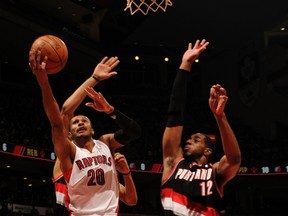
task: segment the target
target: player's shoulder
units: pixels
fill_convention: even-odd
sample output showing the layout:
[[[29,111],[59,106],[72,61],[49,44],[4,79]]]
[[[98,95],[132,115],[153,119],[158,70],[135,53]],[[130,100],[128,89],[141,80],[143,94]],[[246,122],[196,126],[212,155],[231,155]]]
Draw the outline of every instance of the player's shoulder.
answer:
[[[101,135],[98,139],[95,140],[98,141],[99,141],[107,145],[108,146],[109,146],[112,139],[114,135],[112,134],[114,133],[107,133],[109,134],[105,134]]]

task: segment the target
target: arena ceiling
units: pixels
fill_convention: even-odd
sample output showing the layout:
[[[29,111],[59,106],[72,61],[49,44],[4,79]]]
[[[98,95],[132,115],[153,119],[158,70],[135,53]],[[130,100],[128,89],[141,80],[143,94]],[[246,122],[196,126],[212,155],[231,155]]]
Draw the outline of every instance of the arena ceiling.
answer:
[[[0,3],[1,40],[2,60],[6,57],[13,47],[20,51],[26,49],[35,37],[42,34],[53,33],[62,37],[67,41],[72,41],[79,51],[93,56],[102,55],[111,52],[127,52],[136,48],[144,52],[167,52],[167,50],[183,50],[187,43],[196,39],[205,38],[211,42],[210,46],[216,54],[227,49],[235,49],[247,46],[252,42],[259,41],[263,44],[269,35],[285,35],[287,40],[287,31],[279,31],[283,27],[288,28],[288,1],[284,0],[267,1],[259,0],[240,0],[232,1],[226,0],[218,1],[206,0],[202,1],[184,0],[172,0],[173,5],[167,7],[166,13],[160,10],[154,13],[150,11],[146,16],[138,12],[133,15],[123,9],[126,7],[126,0],[46,0],[42,1],[36,0],[5,0]]]

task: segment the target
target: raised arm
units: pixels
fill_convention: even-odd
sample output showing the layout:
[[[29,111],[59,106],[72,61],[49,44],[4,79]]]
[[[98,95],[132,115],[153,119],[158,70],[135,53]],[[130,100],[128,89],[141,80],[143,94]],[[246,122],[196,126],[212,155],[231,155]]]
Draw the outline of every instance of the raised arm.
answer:
[[[117,152],[117,153],[114,154],[114,159],[116,168],[119,174],[120,173],[123,177],[124,181],[124,185],[123,185],[119,183],[119,192],[120,200],[126,204],[126,205],[133,206],[137,204],[138,198],[136,188],[126,159],[125,156]]]
[[[224,111],[226,103],[228,99],[226,95],[226,91],[221,85],[217,84],[212,86],[210,90],[209,104],[210,108],[213,113],[219,128],[222,144],[224,152],[224,156],[220,160],[219,162],[214,164],[218,176],[218,184],[222,189],[225,183],[231,179],[236,175],[241,163],[241,154],[239,146],[237,140],[233,131],[227,119]]]
[[[82,84],[76,89],[73,93],[64,103],[62,109],[62,113],[66,128],[69,124],[70,119],[71,120],[74,115],[75,110],[77,109],[84,99],[86,95],[85,89],[89,86],[92,87],[96,86],[99,82],[103,80],[108,79],[113,76],[117,75],[117,72],[113,71],[114,68],[118,65],[120,61],[119,61],[118,57],[114,57],[108,58],[109,57],[105,57],[100,61],[102,62],[98,63],[94,70],[92,75]]]
[[[57,157],[63,160],[68,157],[70,151],[69,144],[67,140],[67,133],[64,129],[63,121],[62,120],[60,110],[57,102],[54,96],[50,85],[48,80],[48,76],[45,68],[46,66],[47,56],[43,59],[41,59],[41,51],[37,51],[37,53],[34,49],[30,49],[29,60],[30,67],[37,80],[42,92],[42,99],[45,112],[49,120],[51,126],[52,132],[52,140]]]
[[[170,101],[168,111],[168,117],[166,127],[164,131],[162,142],[163,154],[163,158],[164,172],[163,179],[170,171],[171,165],[176,158],[182,155],[181,144],[181,138],[183,129],[184,119],[184,112],[185,108],[187,91],[187,87],[190,76],[190,71],[193,63],[198,56],[205,50],[209,43],[204,38],[201,42],[197,40],[192,48],[192,43],[189,43],[188,48],[183,55],[181,64],[175,78],[170,97]]]
[[[142,132],[140,127],[136,121],[130,118],[109,104],[105,98],[102,94],[97,92],[91,87],[87,87],[85,91],[86,91],[88,96],[94,101],[86,103],[86,106],[90,107],[94,109],[99,112],[103,112],[110,116],[117,124],[121,128],[113,134],[106,134],[102,135],[99,139],[104,142],[109,146],[112,153],[118,148],[123,146],[140,137]]]

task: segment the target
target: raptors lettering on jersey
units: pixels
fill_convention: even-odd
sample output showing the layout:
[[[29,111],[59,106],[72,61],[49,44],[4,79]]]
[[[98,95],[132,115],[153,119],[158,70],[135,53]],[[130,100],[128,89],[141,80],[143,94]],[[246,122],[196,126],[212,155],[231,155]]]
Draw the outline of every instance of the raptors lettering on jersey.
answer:
[[[74,162],[76,163],[80,171],[81,170],[85,168],[100,164],[105,164],[109,166],[111,166],[112,162],[112,158],[110,157],[107,158],[106,155],[95,155],[97,156],[83,158],[76,161]]]

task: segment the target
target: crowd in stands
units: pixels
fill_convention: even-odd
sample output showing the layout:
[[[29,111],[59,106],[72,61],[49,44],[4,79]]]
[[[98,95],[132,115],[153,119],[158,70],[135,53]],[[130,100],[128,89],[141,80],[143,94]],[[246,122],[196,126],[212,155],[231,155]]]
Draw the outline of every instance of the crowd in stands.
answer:
[[[22,145],[30,147],[34,146],[41,149],[52,149],[50,126],[42,106],[40,90],[28,84],[19,84],[7,83],[2,81],[0,87],[0,141],[9,143]],[[129,95],[120,93],[105,95],[111,102],[115,106],[137,121],[142,126],[142,137],[122,149],[128,161],[137,161],[161,163],[162,159],[161,144],[162,135],[165,121],[165,117],[168,101],[168,96],[167,92],[159,92],[155,91],[155,94],[139,94],[131,92]],[[235,132],[238,139],[242,154],[242,163],[246,165],[252,164],[271,163],[282,163],[287,157],[287,152],[281,150],[276,141],[273,144],[252,131],[249,127],[234,116],[230,116],[231,124]],[[192,130],[198,129],[210,133],[218,133],[213,124],[214,120],[212,115],[205,100],[195,98],[193,101],[193,108],[189,111],[192,117],[187,119],[187,129]],[[34,200],[40,205],[51,205],[53,190],[51,186],[39,192],[36,198],[34,193],[30,195],[35,197],[27,197],[27,193],[20,191],[15,191],[6,196],[1,193],[0,201],[11,202],[9,201],[17,202],[19,201],[28,203]],[[95,125],[96,136],[109,132],[115,131],[117,127],[111,119],[103,114],[94,113],[83,105],[80,111],[86,112],[89,110],[89,117],[99,122]],[[140,211],[150,213],[159,213],[160,203],[156,204],[149,199],[141,201],[137,207],[132,208],[125,206],[121,207],[126,211],[131,212]]]
[[[30,89],[25,86],[14,86],[2,84],[0,94],[1,98],[0,111],[0,140],[5,142],[44,149],[53,149],[50,133],[50,126],[43,109],[39,93],[37,90]],[[165,115],[167,104],[167,97],[160,97],[156,95],[128,95],[109,95],[108,97],[112,102],[116,106],[138,121],[142,128],[142,137],[124,149],[126,155],[129,160],[153,161],[157,162],[161,161],[161,142],[165,119]],[[282,162],[285,156],[285,152],[281,151],[280,144],[276,142],[272,144],[263,138],[237,119],[230,117],[232,125],[239,141],[242,153],[243,164],[261,164],[262,161],[269,162]],[[207,106],[206,101],[194,100],[193,109],[189,111],[192,113],[190,118],[187,118],[187,131],[194,130],[207,131],[207,133],[217,134],[217,129],[214,124],[214,119]],[[97,123],[95,130],[97,135],[115,130],[118,128],[106,115],[91,112],[88,108],[83,105],[80,109],[84,113],[90,111],[87,115],[91,117],[94,121],[101,122],[101,124]]]

